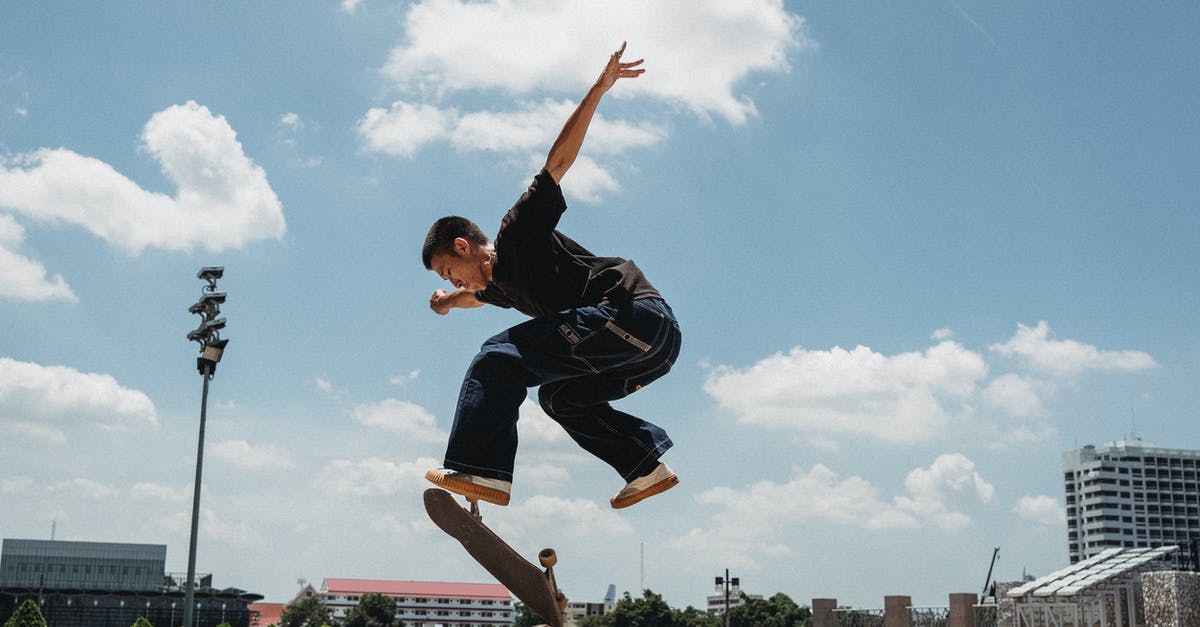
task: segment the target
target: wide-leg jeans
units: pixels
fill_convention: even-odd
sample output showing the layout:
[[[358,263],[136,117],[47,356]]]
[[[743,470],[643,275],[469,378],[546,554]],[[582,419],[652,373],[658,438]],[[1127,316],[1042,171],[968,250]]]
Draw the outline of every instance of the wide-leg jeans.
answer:
[[[672,443],[663,428],[613,408],[610,402],[627,396],[669,372],[678,356],[681,342],[679,326],[669,306],[659,298],[638,299],[620,309],[607,305],[572,309],[526,321],[488,339],[470,365],[461,388],[444,464],[448,469],[511,482],[518,440],[516,424],[520,407],[530,387],[539,386],[540,405],[583,448],[613,467],[627,481],[649,473]]]

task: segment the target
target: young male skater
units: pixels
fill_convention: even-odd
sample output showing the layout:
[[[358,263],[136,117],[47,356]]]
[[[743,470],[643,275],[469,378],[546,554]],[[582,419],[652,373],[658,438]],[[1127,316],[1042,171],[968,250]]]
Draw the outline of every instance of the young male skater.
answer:
[[[622,63],[623,43],[565,124],[549,152],[544,168],[502,220],[494,243],[470,220],[453,216],[438,219],[428,232],[422,251],[423,265],[454,285],[455,291],[435,290],[429,307],[442,316],[453,308],[472,308],[487,304],[516,309],[533,318],[487,340],[470,365],[461,388],[443,467],[426,472],[428,481],[469,498],[508,505],[517,443],[517,413],[529,387],[538,386],[540,406],[582,447],[614,468],[627,484],[610,501],[612,508],[624,508],[677,485],[678,477],[658,459],[672,444],[663,428],[613,408],[608,402],[623,398],[667,373],[678,356],[681,334],[671,309],[635,264],[623,258],[597,256],[555,229],[567,205],[558,184],[575,160],[601,97],[620,79],[640,77],[642,60]]]

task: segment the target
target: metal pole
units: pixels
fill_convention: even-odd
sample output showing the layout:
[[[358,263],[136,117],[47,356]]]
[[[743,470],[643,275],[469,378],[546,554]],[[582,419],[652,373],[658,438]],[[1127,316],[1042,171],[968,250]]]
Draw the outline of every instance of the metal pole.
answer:
[[[725,569],[725,583],[724,588],[725,598],[724,627],[730,627],[730,579],[729,570]]]
[[[193,621],[196,551],[200,497],[206,415],[206,409],[209,385],[213,372],[213,366],[206,363],[203,378],[203,386],[195,476],[188,563],[184,615],[184,627],[192,627]]]

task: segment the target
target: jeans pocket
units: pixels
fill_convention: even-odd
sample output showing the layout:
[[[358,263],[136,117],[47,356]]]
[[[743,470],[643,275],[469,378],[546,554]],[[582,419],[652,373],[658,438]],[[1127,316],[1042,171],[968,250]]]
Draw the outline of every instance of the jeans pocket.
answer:
[[[612,322],[608,321],[593,330],[572,347],[572,354],[594,372],[598,373],[627,365],[645,355],[650,346]]]

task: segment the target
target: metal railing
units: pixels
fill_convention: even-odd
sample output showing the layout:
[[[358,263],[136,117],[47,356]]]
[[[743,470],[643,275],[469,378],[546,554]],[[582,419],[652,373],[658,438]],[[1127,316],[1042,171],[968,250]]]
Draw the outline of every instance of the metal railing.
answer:
[[[913,627],[948,627],[950,610],[949,607],[920,607],[910,606],[908,608],[910,619],[910,625]]]
[[[975,613],[975,623],[976,627],[997,627],[998,621],[998,605],[991,603],[974,605],[973,609]]]
[[[882,627],[884,623],[884,609],[836,609],[832,611],[837,627]]]

